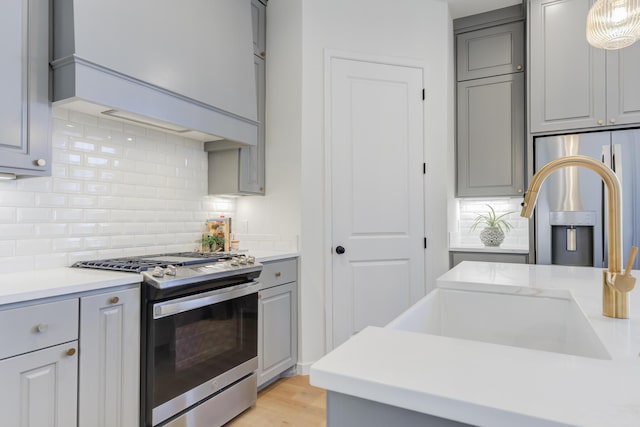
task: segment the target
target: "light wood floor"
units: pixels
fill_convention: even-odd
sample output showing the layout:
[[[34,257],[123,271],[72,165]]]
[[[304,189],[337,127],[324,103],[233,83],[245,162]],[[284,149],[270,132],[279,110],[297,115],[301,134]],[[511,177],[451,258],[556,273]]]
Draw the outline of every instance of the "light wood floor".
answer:
[[[309,385],[309,376],[294,376],[287,378],[280,379],[259,392],[256,405],[225,425],[225,427],[271,427],[275,426],[312,427],[325,427],[325,390]]]

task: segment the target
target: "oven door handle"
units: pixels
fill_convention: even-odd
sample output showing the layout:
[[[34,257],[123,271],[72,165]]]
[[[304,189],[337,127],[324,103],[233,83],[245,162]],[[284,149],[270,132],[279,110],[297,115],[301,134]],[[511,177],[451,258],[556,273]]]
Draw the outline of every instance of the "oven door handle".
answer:
[[[256,281],[252,281],[242,284],[233,286],[193,295],[168,301],[157,303],[153,305],[153,319],[157,319],[173,315],[236,298],[259,292],[260,283]]]

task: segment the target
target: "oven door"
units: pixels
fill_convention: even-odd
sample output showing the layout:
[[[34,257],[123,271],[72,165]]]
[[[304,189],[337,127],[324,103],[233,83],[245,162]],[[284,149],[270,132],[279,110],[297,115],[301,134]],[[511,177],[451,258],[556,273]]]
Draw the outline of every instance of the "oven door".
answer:
[[[241,379],[257,369],[257,346],[258,282],[252,282],[156,303],[151,306],[148,341],[147,365],[147,407],[152,409],[152,426],[162,422]]]

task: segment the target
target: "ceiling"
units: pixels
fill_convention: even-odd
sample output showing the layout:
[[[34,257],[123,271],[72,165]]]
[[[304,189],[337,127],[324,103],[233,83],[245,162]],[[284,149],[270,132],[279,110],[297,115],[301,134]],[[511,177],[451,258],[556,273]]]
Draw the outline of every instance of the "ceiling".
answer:
[[[523,0],[448,0],[451,16],[454,19],[501,8],[517,4],[521,4]]]

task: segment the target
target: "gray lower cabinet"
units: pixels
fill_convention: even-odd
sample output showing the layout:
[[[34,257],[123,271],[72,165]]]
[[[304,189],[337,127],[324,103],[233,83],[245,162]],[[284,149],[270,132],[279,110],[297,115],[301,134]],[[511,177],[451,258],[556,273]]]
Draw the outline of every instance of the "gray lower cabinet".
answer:
[[[277,378],[297,363],[297,314],[298,310],[297,283],[297,259],[266,263],[260,278],[262,288],[259,293],[259,301],[258,322],[259,326],[258,337],[258,357],[259,361],[258,376],[258,386],[266,384]]]
[[[80,335],[79,426],[136,427],[139,423],[139,357],[140,293],[137,287],[132,289],[122,289],[80,298]]]
[[[586,40],[584,24],[592,1],[578,0],[532,0],[529,7],[530,36],[529,41],[530,63],[529,69],[530,89],[530,129],[532,133],[543,133],[569,130],[594,128],[635,123],[640,123],[640,81],[636,78],[640,64],[640,44],[616,51],[607,51],[591,47]]]
[[[503,75],[459,82],[457,88],[457,197],[498,196],[516,196],[522,193],[524,186],[524,73],[514,73]]]
[[[2,414],[2,425],[39,427],[58,426],[75,426],[77,422],[78,335],[78,299],[72,299],[14,307],[0,307],[0,339],[2,343],[0,354],[0,412]]]
[[[450,268],[454,267],[461,262],[466,261],[491,262],[512,263],[522,263],[524,264],[529,263],[529,258],[528,254],[516,253],[495,253],[475,252],[451,251],[449,253]]]
[[[0,339],[3,344],[0,348],[0,408],[2,415],[2,425],[39,427],[60,426],[70,427],[79,426],[135,427],[139,425],[139,344],[140,306],[139,287],[136,285],[70,297],[0,306]]]
[[[49,2],[36,0],[3,0],[0,5],[0,27],[3,41],[0,45],[0,55],[3,59],[2,68],[0,72],[0,158],[0,172],[18,175],[49,175],[51,159],[49,85]]]

